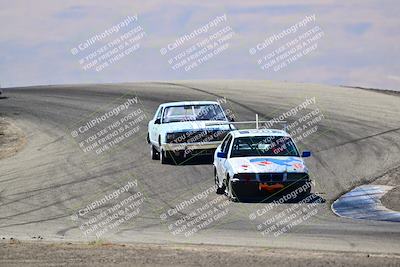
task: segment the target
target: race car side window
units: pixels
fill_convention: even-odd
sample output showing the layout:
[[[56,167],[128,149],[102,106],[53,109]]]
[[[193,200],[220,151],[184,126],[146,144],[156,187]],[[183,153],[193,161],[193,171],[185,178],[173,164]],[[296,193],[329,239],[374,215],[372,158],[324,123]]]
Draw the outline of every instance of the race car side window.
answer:
[[[233,138],[232,139],[232,135],[230,135],[228,139],[225,148],[224,146],[223,152],[227,154],[229,150],[230,146],[231,143]]]
[[[162,120],[161,119],[163,109],[163,107],[160,107],[155,117],[156,121],[158,119]]]
[[[228,134],[223,141],[221,147],[221,152],[223,152],[228,141],[231,136],[232,135]]]

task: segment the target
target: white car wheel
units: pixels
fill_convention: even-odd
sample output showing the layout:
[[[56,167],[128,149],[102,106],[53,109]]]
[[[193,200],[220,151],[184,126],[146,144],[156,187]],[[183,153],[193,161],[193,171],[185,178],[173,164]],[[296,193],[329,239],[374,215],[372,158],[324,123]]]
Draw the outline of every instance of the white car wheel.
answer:
[[[225,192],[225,190],[224,186],[220,187],[219,185],[219,181],[217,173],[215,171],[215,185],[217,186],[216,193],[219,194],[224,194]]]
[[[151,145],[151,152],[150,150],[151,155],[151,159],[154,160],[158,160],[160,155],[159,156],[159,152],[155,149],[154,145]]]
[[[237,202],[238,200],[236,196],[234,196],[232,188],[232,184],[230,180],[229,179],[227,186],[226,184],[226,188],[225,192],[226,194],[229,199],[230,200],[234,202]]]
[[[162,149],[161,147],[160,150],[159,156],[161,164],[164,164],[168,163],[167,152],[163,150]]]

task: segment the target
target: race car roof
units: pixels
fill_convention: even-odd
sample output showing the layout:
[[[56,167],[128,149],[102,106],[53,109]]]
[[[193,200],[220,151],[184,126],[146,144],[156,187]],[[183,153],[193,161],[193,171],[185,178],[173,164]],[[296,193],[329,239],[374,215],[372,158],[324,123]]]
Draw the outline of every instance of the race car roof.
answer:
[[[231,135],[232,134],[234,138],[241,137],[261,136],[286,136],[290,137],[290,135],[286,132],[282,130],[274,129],[246,129],[242,130],[237,130],[231,131]]]
[[[194,105],[211,104],[220,104],[216,101],[183,101],[179,102],[170,102],[161,104],[161,106],[165,107],[172,106],[177,106],[190,105]]]

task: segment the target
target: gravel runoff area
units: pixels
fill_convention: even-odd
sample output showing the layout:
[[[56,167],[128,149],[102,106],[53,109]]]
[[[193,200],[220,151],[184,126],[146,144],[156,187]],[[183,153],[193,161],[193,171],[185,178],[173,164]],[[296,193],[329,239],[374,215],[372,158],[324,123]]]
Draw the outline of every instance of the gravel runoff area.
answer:
[[[14,266],[18,265],[39,266],[116,266],[120,265],[139,266],[242,266],[325,266],[400,266],[400,255],[389,255],[346,252],[315,251],[299,250],[275,249],[252,247],[219,246],[205,245],[177,245],[135,244],[128,245],[108,244],[99,242],[86,244],[58,243],[30,242],[20,242],[16,240],[1,240],[0,245],[0,261],[2,266]]]
[[[4,158],[10,157],[14,155],[23,148],[26,142],[24,135],[21,130],[11,123],[3,118],[2,118],[0,113],[0,160]]]

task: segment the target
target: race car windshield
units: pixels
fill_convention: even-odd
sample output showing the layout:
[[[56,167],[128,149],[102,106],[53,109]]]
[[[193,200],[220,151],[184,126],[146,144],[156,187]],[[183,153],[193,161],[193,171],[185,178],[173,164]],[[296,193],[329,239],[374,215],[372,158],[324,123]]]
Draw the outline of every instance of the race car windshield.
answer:
[[[240,157],[263,156],[300,156],[291,138],[286,136],[256,136],[254,137],[239,137],[234,139],[231,155],[231,157]]]
[[[225,121],[226,119],[221,107],[216,104],[205,104],[203,105],[193,105],[177,106],[167,107],[164,112],[163,119],[163,123],[174,122],[190,121],[211,120],[220,120]]]

